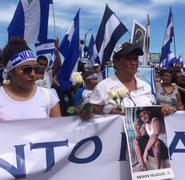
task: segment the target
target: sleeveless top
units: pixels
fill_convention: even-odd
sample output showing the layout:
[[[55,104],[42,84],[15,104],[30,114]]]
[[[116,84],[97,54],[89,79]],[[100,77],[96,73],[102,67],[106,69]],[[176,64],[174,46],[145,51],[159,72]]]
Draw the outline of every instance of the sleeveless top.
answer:
[[[158,118],[153,117],[155,118],[152,118],[151,125],[149,129],[149,124],[147,123],[145,124],[145,128],[148,135],[151,136],[152,136],[153,132],[154,134],[153,125],[153,121],[157,119]],[[159,134],[158,139],[162,140],[166,145],[166,143],[167,139],[165,138],[167,138],[164,127],[161,128],[161,133]],[[164,126],[163,124],[162,126]]]
[[[168,104],[174,106],[176,106],[177,102],[177,96],[176,96],[178,93],[178,89],[174,84],[173,87],[173,91],[169,93],[167,93],[161,85],[161,83],[158,88],[156,97],[157,99],[157,103],[160,104]]]

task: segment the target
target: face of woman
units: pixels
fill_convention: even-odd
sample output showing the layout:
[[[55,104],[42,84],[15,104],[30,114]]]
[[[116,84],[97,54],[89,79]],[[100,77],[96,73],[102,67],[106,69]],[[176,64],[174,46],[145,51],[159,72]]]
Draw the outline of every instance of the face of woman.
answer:
[[[145,111],[141,111],[139,115],[139,118],[145,123],[149,122],[150,118],[150,113],[148,111],[144,110]]]
[[[91,78],[93,79],[85,80],[85,84],[86,86],[89,90],[93,90],[98,83],[98,78]]]
[[[163,82],[163,84],[171,84],[172,80],[172,75],[170,73],[166,72],[162,75],[162,77],[161,78]]]
[[[17,86],[17,87],[28,90],[29,89],[30,89],[34,86],[35,82],[35,70],[37,66],[36,65],[36,61],[29,61],[25,62],[19,65],[14,69],[10,72],[11,81],[11,85]]]
[[[137,71],[139,63],[138,58],[139,57],[135,55],[131,55],[126,57],[121,57],[120,59],[115,61],[115,64],[114,64],[119,75],[119,73],[121,74],[123,73],[127,75],[134,76]]]

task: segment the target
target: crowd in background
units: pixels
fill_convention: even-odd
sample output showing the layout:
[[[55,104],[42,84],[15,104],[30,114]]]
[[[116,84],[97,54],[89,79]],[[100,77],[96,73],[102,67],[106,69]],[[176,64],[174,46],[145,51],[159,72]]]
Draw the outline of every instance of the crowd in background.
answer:
[[[71,106],[77,107],[79,105],[88,103],[93,90],[102,80],[102,72],[101,65],[96,63],[91,66],[93,67],[87,67],[83,64],[80,64],[80,69],[84,83],[74,84],[68,90],[62,91],[57,78],[57,74],[62,64],[60,54],[58,50],[58,40],[55,40],[55,45],[56,63],[51,67],[49,67],[49,62],[46,56],[39,56],[37,59],[31,56],[26,59],[22,62],[15,62],[18,64],[13,65],[11,61],[16,61],[15,56],[25,51],[32,54],[32,52],[24,40],[15,39],[8,42],[3,51],[0,57],[0,72],[1,74],[0,79],[2,91],[0,97],[7,96],[17,102],[27,101],[34,97],[38,89],[35,89],[35,86],[50,90],[45,93],[45,90],[38,96],[47,96],[49,91],[49,101],[53,103],[44,102],[46,98],[42,99],[46,106],[48,116],[42,116],[45,117],[68,116],[72,114],[68,111]],[[166,69],[155,66],[155,78],[156,92],[155,97],[158,104],[168,104],[175,109],[172,111],[180,110],[184,110],[185,104],[185,71],[181,65],[176,65],[176,66]],[[118,73],[119,71],[119,58],[123,56],[130,59],[137,55],[142,55],[142,53],[131,52],[131,54],[123,54],[123,49],[114,56],[113,63],[110,61],[106,62],[105,66],[116,66]],[[33,108],[28,103],[28,111]],[[120,74],[127,75],[122,72],[124,68],[120,70]],[[38,99],[38,105],[42,100],[40,97]],[[3,110],[8,112],[8,106]],[[129,47],[132,51],[134,47]],[[14,101],[12,106],[16,106]],[[30,118],[26,116],[23,118]],[[8,100],[4,100],[5,103]],[[6,104],[2,105],[6,107]]]

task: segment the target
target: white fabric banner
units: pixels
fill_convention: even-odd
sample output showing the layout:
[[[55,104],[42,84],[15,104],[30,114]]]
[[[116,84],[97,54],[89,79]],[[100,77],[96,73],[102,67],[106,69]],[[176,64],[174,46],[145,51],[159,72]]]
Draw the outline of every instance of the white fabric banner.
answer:
[[[0,123],[0,140],[1,144],[0,153],[0,179],[5,180],[13,179],[16,177],[32,180],[57,180],[61,179],[68,180],[72,180],[76,179],[81,180],[118,180],[122,179],[129,180],[130,176],[129,163],[125,160],[126,144],[126,139],[124,135],[122,136],[123,125],[121,116],[114,116],[105,116],[97,117],[89,122],[81,122],[76,116],[63,118],[36,120],[15,121],[9,122],[4,122]]]
[[[125,134],[123,132],[123,121],[122,116],[110,115],[108,116],[98,116],[88,122],[82,122],[75,116],[50,119],[3,122],[0,123],[0,140],[1,144],[0,153],[0,180],[9,180],[17,178],[21,178],[27,180],[61,180],[59,179],[68,180],[95,180],[131,180],[128,158],[126,140]],[[173,115],[169,116],[165,119],[166,123],[167,131],[173,170],[175,175],[175,180],[184,180],[185,145],[185,124],[184,122],[185,112],[178,112]]]
[[[167,138],[171,160],[172,164],[171,162],[172,167],[175,177],[174,179],[177,180],[184,180],[185,170],[184,164],[185,160],[185,112],[181,112],[179,111],[171,115],[166,117],[165,120],[167,132]]]

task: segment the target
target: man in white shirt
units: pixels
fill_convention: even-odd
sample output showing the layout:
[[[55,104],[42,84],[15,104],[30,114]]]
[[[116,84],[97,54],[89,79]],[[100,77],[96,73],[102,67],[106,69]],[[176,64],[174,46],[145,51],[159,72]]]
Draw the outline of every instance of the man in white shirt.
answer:
[[[123,99],[122,103],[125,107],[136,106],[149,106],[155,103],[155,99],[152,94],[151,89],[151,88],[147,83],[140,79],[135,77],[139,64],[138,57],[139,56],[143,55],[143,51],[139,48],[127,42],[123,44],[122,45],[122,46],[117,49],[113,56],[113,59],[114,67],[116,70],[115,75],[102,81],[97,85],[92,94],[90,99],[90,103],[94,106],[95,109],[99,111],[103,111],[105,113],[116,113],[120,114],[121,113],[116,106],[115,101],[109,98],[108,93],[110,90],[117,89],[122,87],[126,87],[128,89],[129,95]]]

